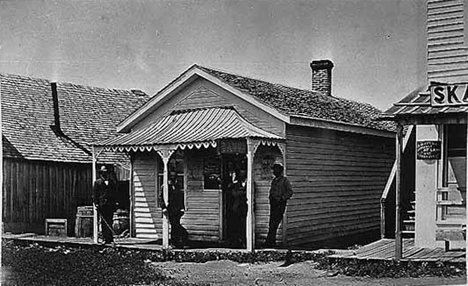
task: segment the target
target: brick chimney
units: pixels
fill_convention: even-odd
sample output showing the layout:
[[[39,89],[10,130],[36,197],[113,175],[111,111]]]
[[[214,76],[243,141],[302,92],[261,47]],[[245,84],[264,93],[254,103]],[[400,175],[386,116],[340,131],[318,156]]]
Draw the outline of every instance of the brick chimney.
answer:
[[[329,60],[315,60],[317,61],[312,61],[310,65],[312,70],[312,90],[322,93],[322,94],[331,96],[332,78],[332,69],[334,66],[333,62]]]

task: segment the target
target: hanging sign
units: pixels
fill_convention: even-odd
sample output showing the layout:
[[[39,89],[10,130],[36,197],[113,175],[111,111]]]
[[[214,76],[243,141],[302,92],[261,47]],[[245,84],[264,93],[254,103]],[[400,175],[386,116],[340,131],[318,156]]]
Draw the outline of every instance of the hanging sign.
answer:
[[[220,140],[218,143],[218,149],[219,153],[224,154],[246,154],[247,152],[247,147],[246,140]]]
[[[427,141],[418,141],[417,144],[417,159],[420,160],[439,160],[441,157],[441,141],[435,140],[429,140]]]
[[[449,106],[468,105],[468,84],[452,84],[450,85],[443,85],[431,86],[430,88],[431,102],[431,106],[438,107],[445,106]]]

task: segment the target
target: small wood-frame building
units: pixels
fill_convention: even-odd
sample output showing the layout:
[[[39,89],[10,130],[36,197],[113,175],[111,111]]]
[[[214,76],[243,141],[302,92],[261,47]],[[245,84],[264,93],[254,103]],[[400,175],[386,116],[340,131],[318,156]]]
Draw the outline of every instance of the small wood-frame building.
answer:
[[[69,235],[73,235],[74,223],[78,206],[91,206],[92,182],[92,143],[97,140],[105,140],[114,134],[117,124],[149,98],[140,91],[120,90],[86,86],[63,82],[52,82],[48,80],[10,74],[0,74],[2,130],[2,161],[3,183],[2,187],[3,199],[2,224],[4,232],[32,232],[42,234],[45,230],[45,218],[53,218],[68,219]],[[130,163],[125,155],[109,152],[101,155],[98,164],[106,164],[113,169],[118,180],[128,180]]]
[[[133,236],[163,239],[163,246],[167,247],[169,242],[169,227],[157,202],[162,188],[166,184],[169,171],[177,173],[177,182],[184,191],[186,211],[181,223],[187,228],[191,240],[222,242],[230,236],[229,201],[224,187],[228,170],[238,168],[246,182],[248,206],[246,229],[247,249],[252,250],[264,241],[268,230],[269,208],[269,188],[272,177],[271,167],[274,161],[281,161],[285,167],[285,173],[292,183],[294,194],[288,205],[276,239],[290,246],[313,246],[321,243],[353,238],[374,233],[378,236],[380,224],[380,208],[379,199],[394,161],[394,129],[392,124],[372,120],[381,112],[372,106],[333,96],[331,92],[331,72],[333,64],[330,60],[312,61],[312,90],[304,90],[258,80],[197,65],[191,67],[170,83],[127,118],[118,126],[119,136],[95,144],[96,154],[101,150],[111,150],[129,153],[132,164],[132,200],[131,223]]]

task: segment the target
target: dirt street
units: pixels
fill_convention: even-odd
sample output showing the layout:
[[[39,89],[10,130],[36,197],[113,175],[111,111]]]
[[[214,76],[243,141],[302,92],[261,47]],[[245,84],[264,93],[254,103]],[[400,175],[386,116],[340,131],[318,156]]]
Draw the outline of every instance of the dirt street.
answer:
[[[338,275],[332,272],[328,272],[315,269],[313,262],[308,261],[283,267],[281,262],[262,264],[256,264],[238,263],[231,261],[224,260],[222,261],[212,261],[204,263],[194,263],[158,262],[151,263],[154,267],[160,269],[166,275],[175,279],[176,281],[212,285],[221,285],[225,286],[232,285],[310,285],[381,285],[385,286],[396,285],[466,285],[466,277],[452,278],[428,277],[420,278],[376,279],[364,277],[350,277]]]

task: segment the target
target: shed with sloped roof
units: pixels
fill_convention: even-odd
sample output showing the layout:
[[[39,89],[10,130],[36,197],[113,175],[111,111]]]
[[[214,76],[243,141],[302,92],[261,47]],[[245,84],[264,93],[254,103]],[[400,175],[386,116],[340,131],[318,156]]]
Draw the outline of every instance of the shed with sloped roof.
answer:
[[[67,218],[71,236],[78,206],[91,205],[92,173],[92,143],[115,136],[118,123],[128,116],[132,110],[139,107],[148,99],[147,95],[136,94],[131,91],[92,87],[62,82],[56,83],[48,80],[9,74],[0,74],[1,90],[3,161],[3,221],[4,231],[44,233],[44,218]],[[107,165],[115,170],[117,178],[123,180],[128,179],[130,163],[125,155],[107,152],[100,156],[98,163]]]

